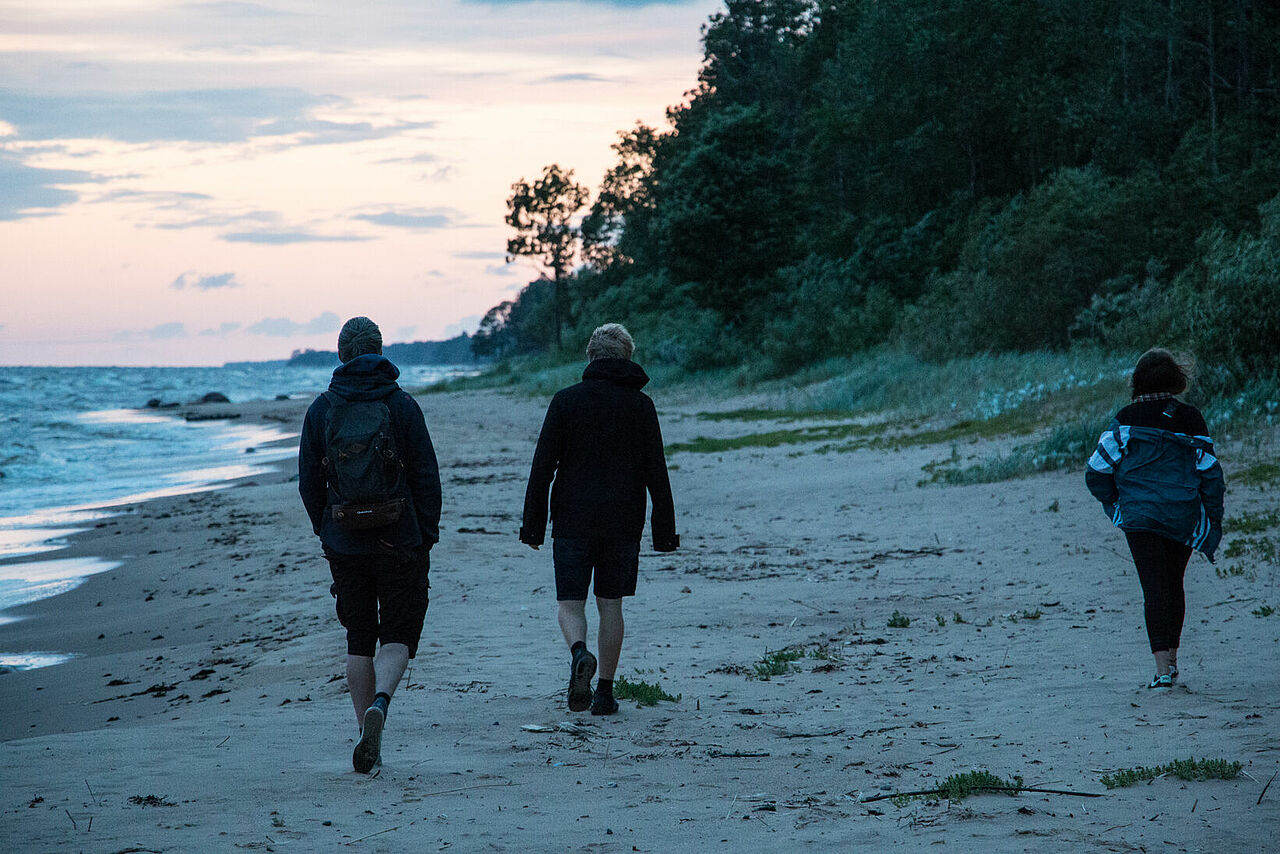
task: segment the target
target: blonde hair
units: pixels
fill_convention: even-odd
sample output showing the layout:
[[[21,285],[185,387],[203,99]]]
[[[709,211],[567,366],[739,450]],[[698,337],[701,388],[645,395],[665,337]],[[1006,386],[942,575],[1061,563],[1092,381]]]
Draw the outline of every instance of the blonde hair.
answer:
[[[630,359],[634,351],[634,342],[630,334],[625,327],[617,323],[607,323],[594,330],[587,345],[586,354],[590,361],[602,358]]]

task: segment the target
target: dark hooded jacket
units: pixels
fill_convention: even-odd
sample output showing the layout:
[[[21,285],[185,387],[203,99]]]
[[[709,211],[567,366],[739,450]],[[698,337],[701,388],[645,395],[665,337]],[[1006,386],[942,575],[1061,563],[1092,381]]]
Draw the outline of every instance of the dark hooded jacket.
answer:
[[[543,544],[548,514],[548,489],[553,537],[598,538],[638,541],[643,533],[647,491],[652,500],[651,525],[654,549],[668,552],[678,547],[673,503],[659,423],[653,401],[641,391],[649,379],[641,367],[628,359],[601,358],[592,361],[584,371],[582,382],[559,391],[550,403],[536,447],[526,493],[520,541],[533,545]]]
[[[404,463],[408,508],[395,523],[385,528],[351,532],[338,526],[328,509],[337,499],[328,486],[322,461],[325,456],[325,421],[331,403],[325,395],[318,396],[307,412],[301,434],[299,456],[299,491],[316,533],[325,548],[336,553],[352,555],[381,553],[425,545],[429,547],[439,540],[438,526],[441,509],[441,489],[436,457],[421,409],[415,400],[397,385],[399,370],[382,355],[367,354],[355,358],[336,368],[328,390],[347,400],[381,400],[388,406],[396,446]]]

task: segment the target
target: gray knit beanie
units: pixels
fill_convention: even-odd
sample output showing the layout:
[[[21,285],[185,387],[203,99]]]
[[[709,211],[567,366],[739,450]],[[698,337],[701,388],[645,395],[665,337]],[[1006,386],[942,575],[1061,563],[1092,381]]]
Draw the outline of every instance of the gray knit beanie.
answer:
[[[346,363],[359,356],[369,354],[382,354],[382,336],[379,328],[369,317],[359,316],[347,321],[340,331],[337,344],[339,361]]]

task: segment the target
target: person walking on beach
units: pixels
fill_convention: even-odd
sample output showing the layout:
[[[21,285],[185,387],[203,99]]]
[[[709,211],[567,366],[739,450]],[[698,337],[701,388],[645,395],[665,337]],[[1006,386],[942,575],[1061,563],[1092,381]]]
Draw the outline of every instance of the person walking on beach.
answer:
[[[621,324],[609,323],[594,330],[587,348],[588,363],[581,382],[557,392],[550,404],[537,443],[526,492],[520,540],[537,550],[545,540],[549,496],[559,625],[571,655],[568,709],[606,716],[619,710],[612,688],[625,632],[621,600],[636,593],[640,541],[643,533],[647,491],[652,500],[651,528],[654,549],[662,553],[677,550],[679,541],[659,422],[652,400],[641,391],[649,379],[641,367],[630,359],[635,348],[630,334]],[[593,694],[591,683],[598,661],[586,646],[587,624],[585,605],[592,574],[598,614],[599,677]]]
[[[1147,632],[1157,671],[1148,688],[1170,689],[1178,675],[1178,653],[1185,612],[1184,574],[1192,550],[1202,551],[1211,561],[1222,536],[1225,483],[1204,418],[1198,409],[1176,399],[1188,386],[1190,371],[1165,349],[1151,349],[1140,357],[1131,377],[1132,402],[1117,413],[1087,464],[1086,486],[1101,503],[1114,525],[1125,533],[1144,595]]]
[[[380,328],[366,316],[347,320],[338,337],[339,361],[328,390],[315,399],[304,419],[299,452],[299,492],[330,566],[338,618],[347,631],[346,676],[360,734],[352,759],[354,770],[365,774],[381,761],[381,738],[391,700],[410,659],[415,657],[428,605],[429,550],[438,540],[441,492],[437,461],[421,408],[397,383],[399,370],[383,355]]]

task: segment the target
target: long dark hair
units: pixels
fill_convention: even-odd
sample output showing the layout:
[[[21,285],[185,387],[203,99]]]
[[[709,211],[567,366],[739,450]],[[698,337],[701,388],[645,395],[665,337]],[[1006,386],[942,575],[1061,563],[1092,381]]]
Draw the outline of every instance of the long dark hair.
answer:
[[[1193,365],[1190,359],[1177,357],[1168,350],[1161,348],[1152,348],[1140,357],[1133,371],[1130,381],[1132,397],[1148,394],[1158,393],[1181,394],[1186,390],[1192,377]]]

